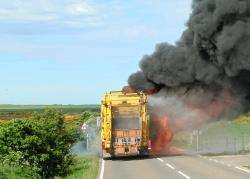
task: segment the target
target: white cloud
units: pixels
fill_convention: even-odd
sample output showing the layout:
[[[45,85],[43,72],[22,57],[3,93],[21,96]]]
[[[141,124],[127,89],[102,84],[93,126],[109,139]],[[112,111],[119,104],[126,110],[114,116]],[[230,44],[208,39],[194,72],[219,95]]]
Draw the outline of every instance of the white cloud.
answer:
[[[74,15],[93,15],[97,14],[97,9],[96,9],[91,5],[84,1],[80,2],[77,2],[72,4],[67,7],[68,12]]]
[[[12,11],[3,9],[0,9],[0,20],[17,21],[49,21],[56,20],[57,18],[57,16],[53,14],[45,14],[47,15],[36,13],[32,14],[27,12],[28,11],[22,10],[16,10],[14,14]]]
[[[97,24],[96,21],[101,19],[100,13],[100,9],[97,4],[86,0],[28,0],[13,0],[9,1],[0,1],[0,21],[9,22],[51,22],[68,25],[74,24],[89,25]]]

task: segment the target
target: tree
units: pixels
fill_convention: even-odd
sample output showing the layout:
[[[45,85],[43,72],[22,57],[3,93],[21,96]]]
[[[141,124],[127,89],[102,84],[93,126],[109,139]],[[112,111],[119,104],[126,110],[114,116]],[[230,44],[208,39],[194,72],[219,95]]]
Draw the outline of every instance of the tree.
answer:
[[[76,141],[75,135],[68,131],[65,126],[64,122],[64,118],[62,113],[56,110],[49,109],[42,113],[37,113],[33,115],[31,120],[15,120],[11,122],[0,127],[0,153],[1,161],[10,165],[15,166],[28,167],[43,177],[51,177],[59,175],[64,176],[69,172],[69,168],[73,163],[73,156],[70,152],[71,145]]]

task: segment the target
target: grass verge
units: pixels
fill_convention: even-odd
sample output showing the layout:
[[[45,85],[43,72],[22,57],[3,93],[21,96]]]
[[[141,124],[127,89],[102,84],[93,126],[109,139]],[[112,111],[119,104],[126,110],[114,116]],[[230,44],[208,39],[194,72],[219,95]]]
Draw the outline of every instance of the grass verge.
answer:
[[[83,157],[77,157],[76,161],[76,165],[74,165],[71,169],[71,170],[73,172],[63,179],[80,179],[78,178],[85,179],[96,179],[98,174],[99,166],[99,158],[96,156],[85,156]],[[55,179],[62,179],[59,177]]]
[[[76,164],[71,168],[71,172],[68,176],[64,177],[55,177],[55,179],[96,179],[98,174],[99,166],[99,158],[96,156],[88,156],[86,157],[77,157],[76,160]],[[35,179],[40,178],[38,174],[34,173],[32,170],[23,168],[17,166],[13,167],[6,165],[0,164],[0,179]]]
[[[18,166],[12,166],[1,164],[0,165],[0,179],[33,179],[40,178],[38,174],[37,174],[31,170],[27,168],[23,168]]]

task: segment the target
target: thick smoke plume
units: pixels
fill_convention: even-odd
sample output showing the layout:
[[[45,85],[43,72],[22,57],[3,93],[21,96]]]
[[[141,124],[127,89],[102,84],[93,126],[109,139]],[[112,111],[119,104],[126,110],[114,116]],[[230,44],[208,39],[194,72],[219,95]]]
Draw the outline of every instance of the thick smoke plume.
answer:
[[[243,102],[247,102],[250,92],[250,0],[193,0],[192,9],[192,13],[187,23],[187,28],[183,33],[181,39],[174,45],[163,43],[156,45],[155,52],[151,55],[145,55],[140,62],[140,68],[141,70],[131,75],[128,81],[130,86],[135,89],[146,91],[156,87],[164,88],[168,93],[176,94],[196,96],[196,92],[202,93],[212,99],[223,90],[228,89],[234,95]],[[205,103],[210,102],[206,100]]]
[[[245,110],[249,110],[250,90],[250,0],[193,0],[192,7],[192,12],[188,21],[186,24],[187,28],[183,33],[180,39],[174,45],[167,43],[161,43],[157,45],[153,54],[144,56],[139,64],[140,70],[129,77],[128,82],[133,89],[140,91],[148,92],[157,89],[158,93],[152,96],[150,102],[152,106],[152,111],[158,113],[158,118],[167,117],[174,132],[186,128],[194,128],[210,120],[220,118],[230,118]]]

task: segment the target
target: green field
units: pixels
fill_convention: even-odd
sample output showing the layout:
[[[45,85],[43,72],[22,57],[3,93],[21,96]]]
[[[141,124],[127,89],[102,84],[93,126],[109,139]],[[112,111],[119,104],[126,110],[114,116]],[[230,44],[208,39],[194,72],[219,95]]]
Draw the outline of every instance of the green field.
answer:
[[[14,118],[16,119],[29,118],[33,112],[41,112],[48,108],[52,108],[60,110],[65,114],[80,114],[86,111],[95,112],[99,112],[100,107],[99,106],[99,105],[56,105],[14,105],[4,104],[0,105],[0,120],[4,121],[5,120],[9,120]]]
[[[9,105],[4,104],[0,105],[0,112],[28,112],[41,111],[47,108],[61,109],[64,113],[70,112],[68,113],[77,113],[88,110],[89,111],[94,111],[99,110],[99,105]]]
[[[66,105],[55,104],[51,105],[20,105],[4,104],[0,104],[0,110],[15,109],[36,109],[49,108],[47,107],[52,108],[71,108],[69,109],[76,108],[94,108],[100,106],[95,104],[78,105],[70,105],[72,104]]]

